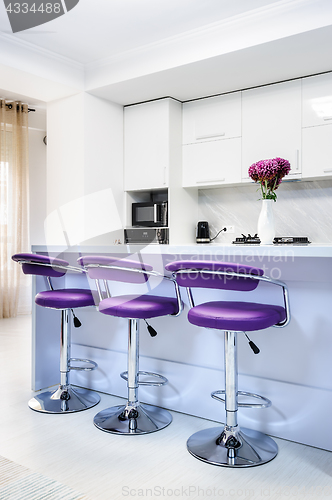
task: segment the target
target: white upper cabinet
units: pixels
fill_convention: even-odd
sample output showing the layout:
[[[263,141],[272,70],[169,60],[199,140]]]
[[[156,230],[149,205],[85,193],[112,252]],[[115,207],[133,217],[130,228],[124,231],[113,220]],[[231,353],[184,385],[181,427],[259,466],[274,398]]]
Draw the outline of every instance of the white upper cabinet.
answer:
[[[302,179],[329,177],[332,177],[332,124],[323,126],[303,128],[302,133],[303,138],[302,165]]]
[[[231,138],[241,136],[241,92],[234,93],[188,102],[183,104],[183,144],[190,144],[199,142]]]
[[[170,144],[170,123],[169,116],[170,98],[131,106],[124,108],[124,185],[126,191],[137,190],[168,188]]]
[[[302,86],[303,103],[302,130],[302,175],[303,179],[328,177],[332,177],[332,76],[330,73],[303,79]]]
[[[242,92],[242,180],[249,180],[248,167],[259,160],[280,157],[288,160],[292,166],[288,178],[301,178],[301,172],[301,81],[297,80],[248,90]]]
[[[198,187],[234,184],[241,182],[241,94],[239,92],[186,103],[183,106],[183,187]]]
[[[183,147],[183,187],[189,187],[197,186],[197,187],[226,185],[240,183],[241,181],[241,138],[234,138],[226,140],[214,141],[185,145]]]
[[[332,73],[323,74],[302,79],[302,96],[303,100],[302,117],[302,127],[309,127],[323,125],[332,124]]]

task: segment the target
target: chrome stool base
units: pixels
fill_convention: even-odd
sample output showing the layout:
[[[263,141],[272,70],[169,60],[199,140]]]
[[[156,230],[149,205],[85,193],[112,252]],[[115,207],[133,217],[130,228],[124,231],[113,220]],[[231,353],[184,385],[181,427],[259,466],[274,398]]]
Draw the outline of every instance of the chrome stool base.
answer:
[[[101,430],[107,432],[124,435],[141,434],[145,434],[154,432],[164,428],[170,424],[172,420],[172,416],[168,411],[158,407],[139,403],[137,406],[128,406],[124,405],[108,408],[98,413],[94,418],[94,425]]]
[[[200,431],[194,434],[188,439],[187,444],[188,451],[196,458],[210,464],[221,466],[238,468],[261,465],[270,461],[278,454],[278,447],[272,438],[258,431],[244,428],[236,432],[229,432],[225,426],[221,433],[220,427],[216,427]]]
[[[96,392],[85,389],[75,388],[69,385],[68,387],[60,386],[55,391],[46,391],[36,395],[29,401],[28,405],[32,410],[45,413],[51,413],[55,414],[60,413],[70,413],[88,409],[99,403],[101,397]]]

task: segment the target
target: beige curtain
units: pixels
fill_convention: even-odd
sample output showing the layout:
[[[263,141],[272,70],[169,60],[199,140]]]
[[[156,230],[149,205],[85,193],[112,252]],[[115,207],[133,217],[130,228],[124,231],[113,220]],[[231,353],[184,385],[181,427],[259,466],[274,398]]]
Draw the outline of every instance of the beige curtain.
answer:
[[[25,252],[29,250],[28,233],[28,223],[29,219],[28,208],[28,106],[19,102],[9,102],[0,99],[0,318],[7,318],[15,316],[20,313],[27,313],[28,304],[27,297],[29,286],[29,279],[22,274],[21,266],[11,260],[12,254],[20,252]]]

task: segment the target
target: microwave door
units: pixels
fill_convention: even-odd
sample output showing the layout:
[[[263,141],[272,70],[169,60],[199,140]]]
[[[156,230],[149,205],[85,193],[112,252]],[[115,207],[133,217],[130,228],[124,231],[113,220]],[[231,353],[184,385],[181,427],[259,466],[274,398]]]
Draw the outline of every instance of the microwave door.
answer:
[[[136,226],[153,226],[154,212],[153,206],[146,204],[133,204],[133,225]]]

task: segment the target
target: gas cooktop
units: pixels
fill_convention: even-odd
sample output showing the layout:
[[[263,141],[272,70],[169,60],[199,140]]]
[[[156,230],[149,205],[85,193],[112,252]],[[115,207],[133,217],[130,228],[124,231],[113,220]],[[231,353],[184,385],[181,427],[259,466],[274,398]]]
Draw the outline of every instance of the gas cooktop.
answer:
[[[310,243],[308,237],[275,237],[273,243],[273,244],[278,245],[290,244],[297,245],[306,245]],[[242,236],[235,239],[236,240],[231,243],[236,244],[246,244],[244,245],[250,244],[257,245],[261,243],[259,236],[256,234],[252,236],[251,234],[246,235],[242,234]]]
[[[241,237],[238,237],[231,243],[236,244],[260,244],[260,240],[257,234],[257,233],[253,236],[250,234],[249,233],[246,237],[243,233]]]

